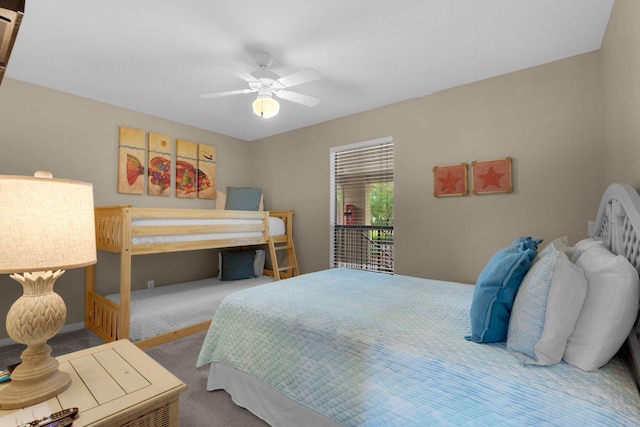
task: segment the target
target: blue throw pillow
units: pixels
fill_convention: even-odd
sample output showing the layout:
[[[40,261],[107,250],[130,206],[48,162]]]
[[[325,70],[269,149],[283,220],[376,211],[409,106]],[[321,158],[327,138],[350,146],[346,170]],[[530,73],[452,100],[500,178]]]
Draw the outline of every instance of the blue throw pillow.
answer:
[[[258,211],[259,209],[260,199],[262,195],[262,190],[257,188],[245,187],[227,187],[227,192],[225,210],[241,210]]]
[[[526,237],[522,237],[515,240],[510,246],[499,251],[492,257],[479,276],[474,291],[470,314],[472,335],[464,337],[468,340],[481,343],[506,341],[510,316],[517,291],[525,275],[531,266],[534,258],[537,254],[537,246],[541,241]]]
[[[245,279],[255,278],[254,271],[254,259],[255,251],[228,251],[230,252],[222,251],[222,271],[221,280],[224,281],[240,280]]]

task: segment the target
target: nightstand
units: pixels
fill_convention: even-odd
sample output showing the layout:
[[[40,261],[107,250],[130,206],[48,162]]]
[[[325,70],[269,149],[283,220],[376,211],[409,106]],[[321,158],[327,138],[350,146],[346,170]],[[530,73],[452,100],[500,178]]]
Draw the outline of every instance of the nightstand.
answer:
[[[179,393],[187,388],[185,384],[128,340],[121,340],[57,357],[61,370],[70,374],[72,379],[71,387],[57,396],[47,401],[52,412],[71,407],[79,407],[79,412],[73,423],[73,427],[92,426],[120,426],[135,427],[150,426],[167,427],[179,425]],[[1,417],[13,411],[0,411]]]

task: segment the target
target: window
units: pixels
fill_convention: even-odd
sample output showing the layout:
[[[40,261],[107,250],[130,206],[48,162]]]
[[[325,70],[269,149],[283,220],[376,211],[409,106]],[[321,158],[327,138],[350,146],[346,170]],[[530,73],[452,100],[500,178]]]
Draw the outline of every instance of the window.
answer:
[[[393,139],[389,137],[371,141],[332,148],[331,155],[330,213],[331,217],[331,266],[352,268],[390,273],[394,272],[393,240]]]

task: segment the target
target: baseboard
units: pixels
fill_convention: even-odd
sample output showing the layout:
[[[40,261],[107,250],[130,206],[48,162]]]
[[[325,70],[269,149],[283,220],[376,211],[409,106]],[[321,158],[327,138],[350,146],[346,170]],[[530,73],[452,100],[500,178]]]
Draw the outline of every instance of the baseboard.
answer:
[[[58,334],[75,331],[79,330],[84,329],[84,322],[79,322],[77,323],[76,323],[64,325],[58,333]],[[0,339],[0,347],[6,346],[9,345],[16,344],[16,343],[13,339],[9,338],[4,338],[6,339]]]

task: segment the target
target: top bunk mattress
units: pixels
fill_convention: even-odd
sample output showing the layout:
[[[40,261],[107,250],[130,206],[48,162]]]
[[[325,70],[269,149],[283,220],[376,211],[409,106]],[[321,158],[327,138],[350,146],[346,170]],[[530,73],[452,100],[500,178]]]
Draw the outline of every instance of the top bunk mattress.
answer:
[[[132,244],[148,244],[210,240],[252,238],[264,236],[262,232],[257,231],[255,232],[210,233],[196,234],[183,234],[140,236],[132,236]],[[214,219],[178,219],[170,218],[166,219],[158,218],[132,218],[132,226],[138,227],[151,226],[179,226],[190,225],[194,226],[203,225],[260,225],[264,223],[261,219],[222,219],[218,218]],[[280,236],[285,234],[285,226],[284,221],[279,217],[268,217],[269,225],[269,236]]]

